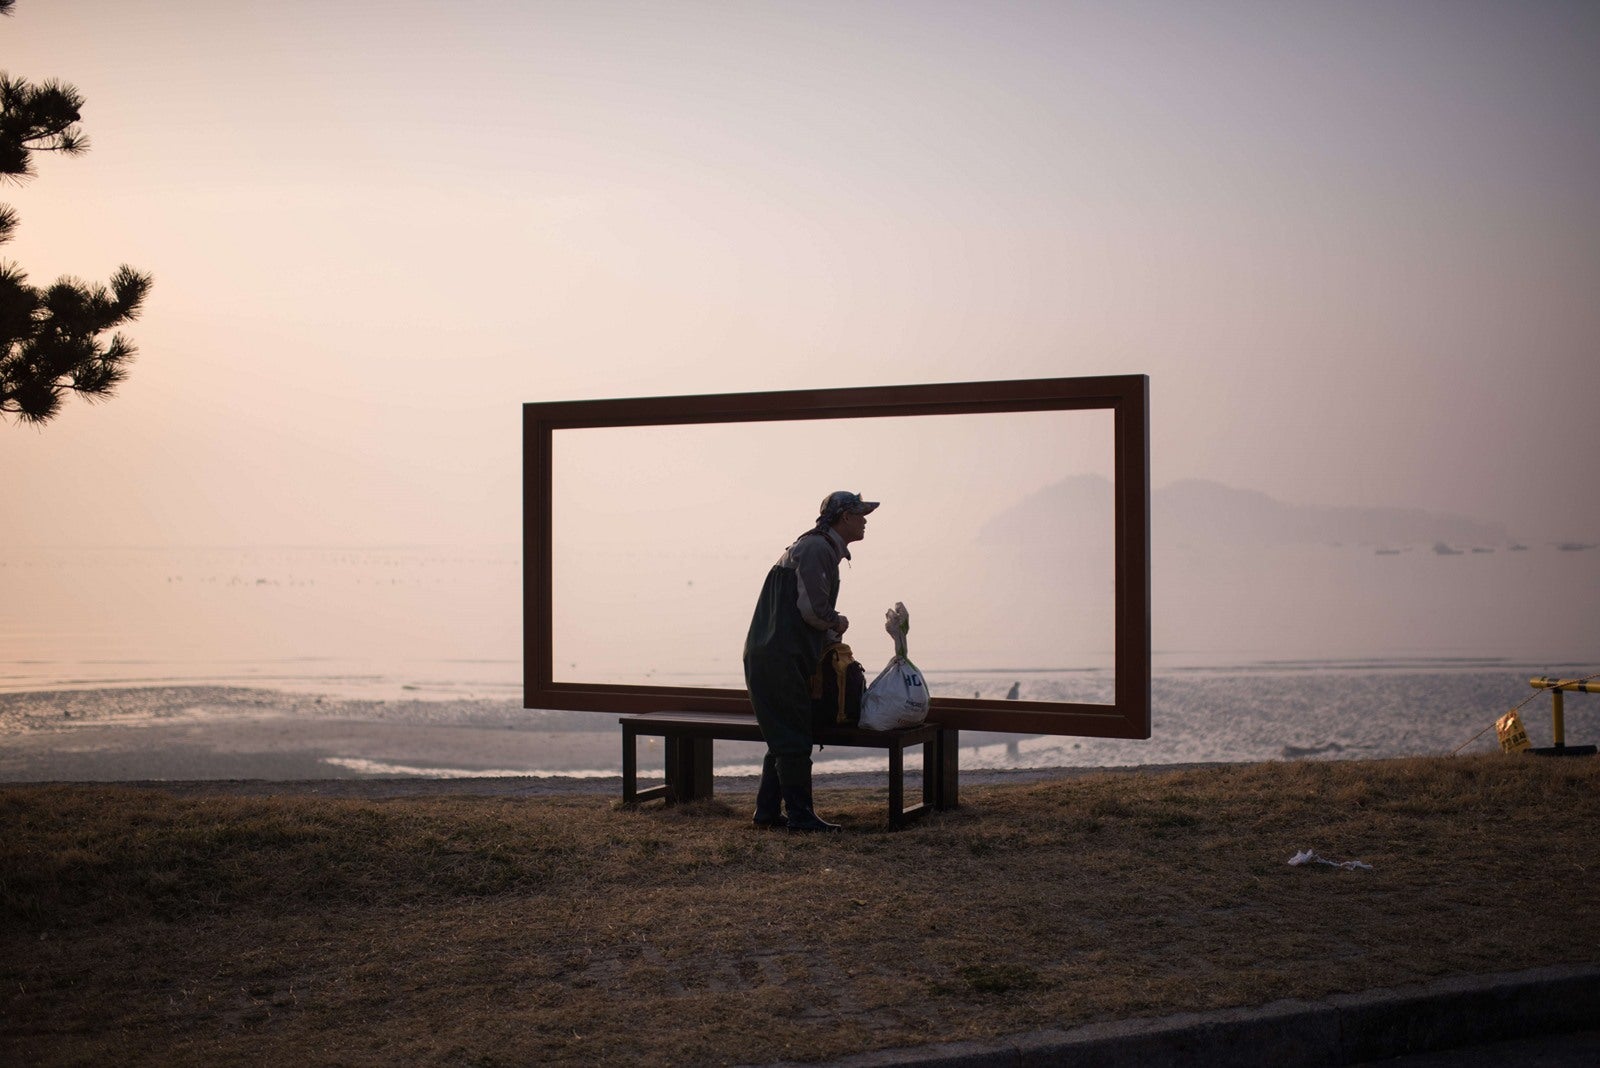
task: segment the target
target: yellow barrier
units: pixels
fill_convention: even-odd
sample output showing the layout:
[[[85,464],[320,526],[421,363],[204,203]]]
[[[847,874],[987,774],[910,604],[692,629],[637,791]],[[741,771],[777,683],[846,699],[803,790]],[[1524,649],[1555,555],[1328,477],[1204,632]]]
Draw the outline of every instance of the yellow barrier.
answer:
[[[1528,680],[1534,689],[1549,689],[1552,696],[1553,734],[1554,751],[1575,752],[1566,748],[1564,736],[1564,692],[1600,693],[1600,679],[1563,680],[1539,675]],[[1593,746],[1575,747],[1576,751],[1591,753],[1595,751]]]

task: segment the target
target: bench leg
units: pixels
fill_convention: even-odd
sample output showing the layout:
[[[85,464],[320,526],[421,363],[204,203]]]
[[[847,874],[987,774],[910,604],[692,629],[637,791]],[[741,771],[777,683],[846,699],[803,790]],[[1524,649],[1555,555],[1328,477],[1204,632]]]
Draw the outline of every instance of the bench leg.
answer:
[[[638,732],[633,725],[624,723],[623,730],[622,777],[622,800],[625,805],[635,805],[645,801],[667,797],[668,787],[664,785],[651,787],[643,790],[638,789],[638,759],[637,746]]]
[[[959,807],[959,730],[941,728],[938,735],[937,750],[938,767],[936,796],[939,809],[954,809]]]
[[[637,754],[636,745],[637,733],[631,724],[624,723],[622,729],[623,746],[622,757],[622,802],[627,805],[637,804]]]
[[[713,796],[712,756],[713,744],[710,738],[681,738],[668,736],[665,744],[667,789],[666,795],[668,803],[706,799]]]
[[[936,772],[938,757],[937,738],[918,743],[922,748],[922,766],[921,801],[908,809],[905,805],[904,774],[904,756],[905,742],[903,738],[895,738],[888,748],[889,762],[889,823],[891,830],[907,826],[914,820],[923,817],[936,808],[939,795]]]
[[[895,739],[888,749],[889,765],[889,825],[891,829],[900,827],[905,823],[903,774],[904,770],[904,752],[903,745],[899,739]]]

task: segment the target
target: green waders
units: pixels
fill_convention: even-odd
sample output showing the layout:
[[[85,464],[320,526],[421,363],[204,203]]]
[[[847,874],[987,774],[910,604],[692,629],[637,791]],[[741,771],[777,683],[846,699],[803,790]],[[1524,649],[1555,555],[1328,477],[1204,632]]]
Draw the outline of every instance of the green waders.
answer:
[[[811,781],[812,714],[809,684],[824,647],[824,633],[808,625],[799,613],[796,571],[775,564],[770,570],[753,614],[744,649],[744,671],[751,702],[768,749],[754,822],[760,826],[780,826],[768,775],[775,772],[791,830],[838,829],[818,819],[812,810]]]

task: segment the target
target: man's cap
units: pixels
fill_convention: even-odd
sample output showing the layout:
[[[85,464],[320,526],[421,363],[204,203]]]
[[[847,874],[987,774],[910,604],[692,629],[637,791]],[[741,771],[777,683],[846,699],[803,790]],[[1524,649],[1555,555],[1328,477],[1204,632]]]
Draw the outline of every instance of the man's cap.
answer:
[[[846,513],[865,515],[870,513],[878,507],[880,502],[863,500],[860,494],[847,491],[835,491],[827,496],[819,507],[818,523],[830,524]]]

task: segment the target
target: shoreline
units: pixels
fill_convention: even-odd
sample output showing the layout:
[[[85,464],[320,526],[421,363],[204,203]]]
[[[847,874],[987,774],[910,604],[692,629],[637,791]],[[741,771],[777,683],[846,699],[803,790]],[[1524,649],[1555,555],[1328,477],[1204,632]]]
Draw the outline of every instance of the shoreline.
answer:
[[[164,792],[176,796],[284,797],[291,796],[377,800],[395,798],[458,797],[560,797],[621,795],[621,776],[586,777],[548,776],[347,778],[275,779],[258,778],[214,779],[49,780],[0,782],[0,788],[96,788],[113,787]],[[962,786],[1020,785],[1082,778],[1103,774],[1158,775],[1234,765],[1211,763],[1011,769],[979,769],[962,773]],[[883,775],[863,772],[835,772],[817,776],[818,785],[830,790],[868,790],[884,787]],[[714,775],[716,785],[734,795],[755,793],[757,775]]]
[[[252,780],[551,778],[613,779],[621,774],[621,740],[615,713],[524,709],[519,698],[441,692],[375,700],[243,685],[178,685],[0,692],[0,782]],[[962,777],[983,771],[1115,768],[1420,756],[1495,750],[1494,719],[1530,693],[1523,678],[1473,671],[1407,677],[1334,672],[1313,682],[1292,676],[1249,674],[1206,678],[1155,678],[1152,736],[1143,740],[960,732]],[[883,756],[830,746],[814,753],[818,775],[881,774]],[[757,774],[763,748],[757,743],[720,742],[713,774],[723,777]],[[640,739],[639,768],[659,780],[663,759],[660,739]],[[1570,715],[1571,744],[1591,741],[1589,707],[1579,704]],[[1545,744],[1551,721],[1534,705],[1522,717],[1536,746]]]

